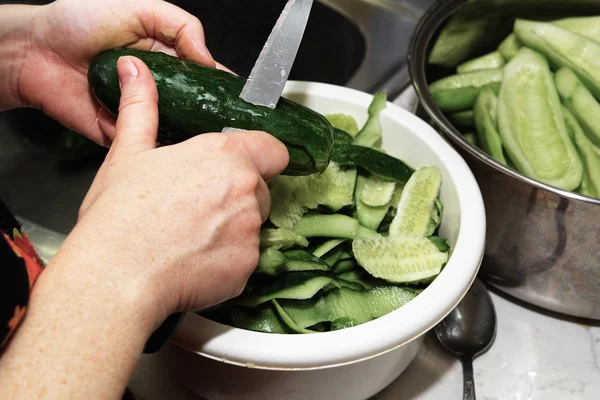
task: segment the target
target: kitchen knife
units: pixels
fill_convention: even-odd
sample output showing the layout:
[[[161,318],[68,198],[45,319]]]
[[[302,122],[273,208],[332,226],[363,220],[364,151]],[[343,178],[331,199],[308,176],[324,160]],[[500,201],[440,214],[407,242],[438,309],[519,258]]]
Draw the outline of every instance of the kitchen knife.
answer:
[[[274,27],[262,50],[240,95],[243,100],[250,103],[271,108],[275,108],[281,96],[297,54],[305,30],[312,6],[314,0],[289,0]],[[223,132],[235,131],[239,129],[226,127]]]

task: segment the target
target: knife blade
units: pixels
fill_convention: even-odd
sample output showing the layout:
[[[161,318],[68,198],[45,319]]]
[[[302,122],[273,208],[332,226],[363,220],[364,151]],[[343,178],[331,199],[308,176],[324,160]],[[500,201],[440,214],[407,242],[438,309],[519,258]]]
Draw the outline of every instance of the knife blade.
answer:
[[[260,54],[240,95],[242,99],[252,104],[275,108],[286,84],[304,34],[312,6],[314,0],[289,0],[280,16]]]
[[[260,54],[240,94],[240,98],[249,103],[271,108],[275,108],[286,84],[304,34],[312,6],[314,0],[289,0],[277,21]],[[222,132],[238,131],[240,129],[225,127]]]

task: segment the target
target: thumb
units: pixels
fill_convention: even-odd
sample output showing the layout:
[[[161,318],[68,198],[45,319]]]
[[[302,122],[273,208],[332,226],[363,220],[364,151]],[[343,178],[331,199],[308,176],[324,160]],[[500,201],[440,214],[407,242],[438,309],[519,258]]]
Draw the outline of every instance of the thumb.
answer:
[[[121,89],[121,95],[118,118],[117,117],[115,138],[112,147],[113,153],[121,153],[132,154],[155,148],[158,128],[158,94],[155,82],[151,73],[145,64],[135,57],[127,56],[118,59],[117,68]]]

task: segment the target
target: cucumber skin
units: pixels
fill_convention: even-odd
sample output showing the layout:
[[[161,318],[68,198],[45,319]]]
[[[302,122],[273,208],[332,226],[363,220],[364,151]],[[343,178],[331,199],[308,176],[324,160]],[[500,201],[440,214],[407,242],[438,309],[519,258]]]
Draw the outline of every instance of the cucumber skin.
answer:
[[[94,59],[88,71],[88,80],[97,99],[114,117],[118,114],[120,98],[120,87],[116,67],[117,59],[122,56],[135,56],[144,62],[153,74],[159,94],[159,110],[160,122],[157,141],[162,144],[179,143],[202,133],[219,132],[225,127],[268,132],[286,144],[291,160],[283,174],[290,175],[306,175],[323,171],[327,168],[333,146],[333,128],[325,117],[297,103],[281,98],[276,109],[254,105],[246,102],[239,97],[246,80],[224,71],[209,68],[162,53],[120,48],[103,52]]]
[[[359,167],[369,172],[382,178],[394,181],[398,183],[405,184],[412,175],[414,170],[398,159],[369,147],[347,144],[336,144],[331,156],[331,160],[344,167]]]

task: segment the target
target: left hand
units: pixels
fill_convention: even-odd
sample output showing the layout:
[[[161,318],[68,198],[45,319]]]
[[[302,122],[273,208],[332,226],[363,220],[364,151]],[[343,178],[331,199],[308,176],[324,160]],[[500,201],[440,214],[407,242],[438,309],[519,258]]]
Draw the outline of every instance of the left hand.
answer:
[[[18,84],[20,97],[26,106],[38,108],[67,127],[81,133],[97,143],[108,146],[114,138],[115,120],[96,102],[87,80],[87,71],[90,63],[96,55],[105,50],[120,47],[128,47],[151,51],[160,51],[211,67],[217,66],[205,44],[203,27],[197,18],[176,6],[161,0],[110,0],[100,1],[58,0],[47,5],[35,9],[31,26],[31,44],[26,61],[20,71]]]

